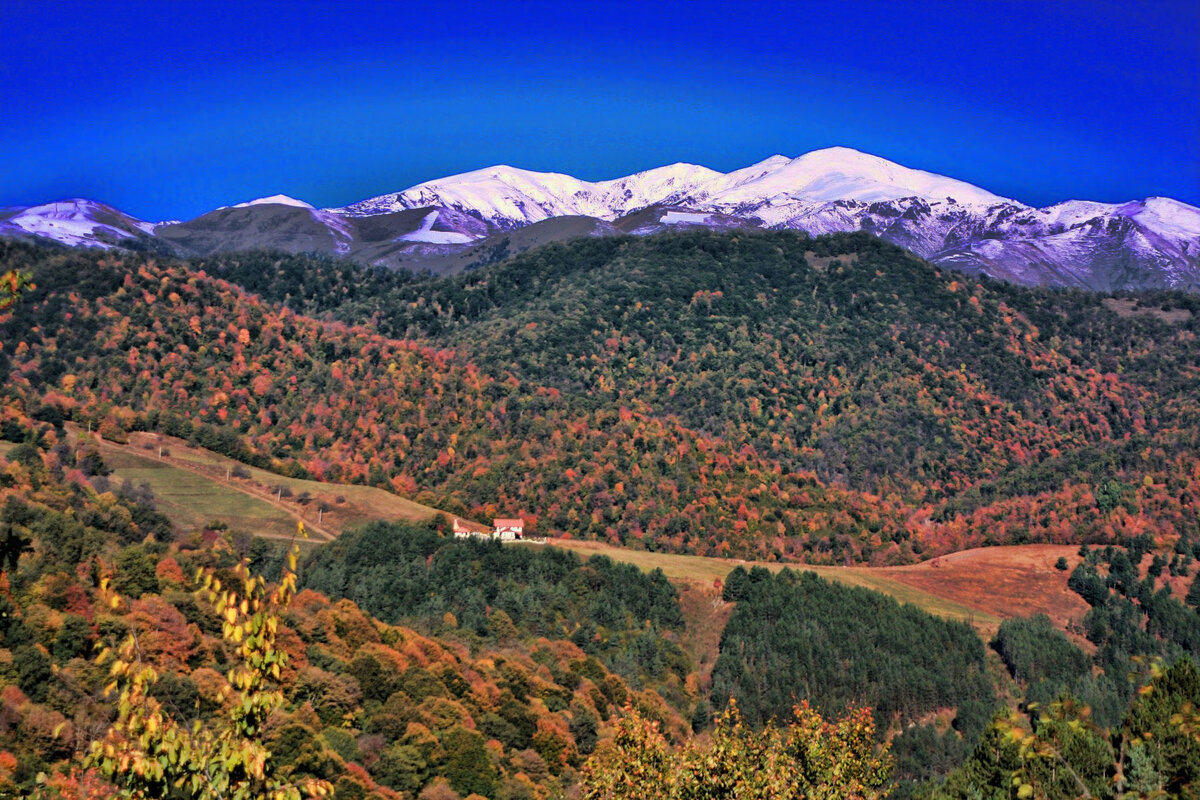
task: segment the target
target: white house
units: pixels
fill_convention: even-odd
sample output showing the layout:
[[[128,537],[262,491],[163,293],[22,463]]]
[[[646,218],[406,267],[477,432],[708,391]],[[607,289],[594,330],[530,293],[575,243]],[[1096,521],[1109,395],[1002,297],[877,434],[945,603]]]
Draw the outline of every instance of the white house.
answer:
[[[492,538],[498,539],[504,541],[518,540],[523,538],[523,520],[519,518],[513,519],[494,519]]]

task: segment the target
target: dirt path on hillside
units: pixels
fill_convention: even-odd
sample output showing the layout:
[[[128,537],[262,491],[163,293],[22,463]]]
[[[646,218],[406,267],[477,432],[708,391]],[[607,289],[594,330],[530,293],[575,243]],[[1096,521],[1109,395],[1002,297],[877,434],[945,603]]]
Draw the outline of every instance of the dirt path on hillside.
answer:
[[[93,439],[100,449],[122,453],[149,461],[156,461],[190,472],[268,504],[304,524],[305,530],[309,533],[327,541],[333,541],[337,535],[313,520],[308,519],[299,511],[277,498],[276,494],[255,484],[242,479],[226,479],[220,468],[208,469],[192,461],[173,457],[169,455],[162,456],[138,450],[130,445],[124,445],[102,439],[98,434],[92,433]]]

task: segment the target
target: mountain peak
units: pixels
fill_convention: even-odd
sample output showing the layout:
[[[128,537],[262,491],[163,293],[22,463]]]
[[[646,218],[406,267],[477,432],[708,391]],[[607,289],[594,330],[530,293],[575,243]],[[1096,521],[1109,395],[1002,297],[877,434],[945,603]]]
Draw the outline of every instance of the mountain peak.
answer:
[[[965,182],[921,170],[909,168],[883,158],[848,147],[837,146],[810,151],[773,170],[761,181],[748,182],[741,187],[745,191],[767,196],[783,194],[798,199],[826,202],[837,200],[855,200],[866,202],[898,200],[907,197],[917,197],[934,202],[952,199],[959,203],[990,205],[1001,203],[1020,204]]]
[[[862,157],[884,161],[882,158],[851,147],[840,145],[836,145],[809,151],[798,158],[811,157],[831,156],[846,157]]]
[[[780,154],[775,154],[754,164],[747,169],[762,168],[774,168],[789,163],[793,160],[791,157]]]
[[[239,208],[262,205],[281,205],[297,207],[301,208],[314,209],[314,206],[306,202],[281,194],[260,198],[253,200],[237,204],[231,207]]]

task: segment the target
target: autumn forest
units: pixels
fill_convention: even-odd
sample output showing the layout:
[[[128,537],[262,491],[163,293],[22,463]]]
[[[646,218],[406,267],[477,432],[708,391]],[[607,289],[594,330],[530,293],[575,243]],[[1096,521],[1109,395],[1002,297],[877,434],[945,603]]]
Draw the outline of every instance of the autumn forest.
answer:
[[[452,277],[415,275],[316,256],[251,251],[186,261],[153,254],[55,248],[0,240],[0,273],[15,276],[0,325],[0,797],[376,797],[426,800],[673,797],[1194,797],[1200,790],[1200,583],[1200,296],[1165,292],[1122,295],[1020,287],[945,271],[870,235],[700,231],[553,243]],[[427,524],[378,520],[323,544],[261,539],[220,522],[187,531],[164,511],[149,488],[115,480],[98,442],[124,443],[138,431],[163,435],[281,476],[379,488],[441,512]],[[1068,545],[1058,567],[1064,597],[1086,610],[1066,622],[1012,615],[988,630],[804,571],[806,565],[885,568],[924,563],[971,547]],[[730,570],[712,586],[565,549],[450,537],[449,518],[521,517],[532,536],[597,542],[637,553],[727,557]]]

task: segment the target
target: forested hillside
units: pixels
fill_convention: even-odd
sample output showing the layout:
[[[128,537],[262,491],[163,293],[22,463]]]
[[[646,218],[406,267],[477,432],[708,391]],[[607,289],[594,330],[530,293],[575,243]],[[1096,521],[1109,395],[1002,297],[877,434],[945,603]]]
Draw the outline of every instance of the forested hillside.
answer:
[[[0,325],[10,346],[0,351],[9,400],[32,413],[64,414],[118,438],[126,428],[153,427],[237,457],[298,474],[383,485],[437,507],[481,517],[520,511],[533,531],[606,535],[613,539],[656,543],[676,536],[680,546],[724,553],[761,551],[760,528],[768,528],[786,551],[804,549],[780,538],[786,530],[816,524],[813,540],[834,538],[856,547],[867,525],[875,542],[907,538],[902,521],[856,493],[822,487],[810,474],[784,475],[769,459],[683,427],[677,420],[636,415],[624,408],[587,409],[552,388],[489,375],[458,353],[420,343],[387,339],[363,328],[313,321],[255,300],[229,284],[178,265],[110,261],[93,253],[45,254],[13,247],[9,263],[33,260],[39,288]]]
[[[1087,795],[1102,798],[1195,796],[1200,778],[1200,717],[1200,675],[1195,660],[1200,654],[1200,619],[1194,607],[1200,602],[1200,583],[1194,579],[1182,582],[1196,588],[1179,597],[1179,578],[1187,578],[1193,554],[1182,549],[1169,560],[1159,553],[1148,559],[1148,540],[1138,540],[1128,550],[1110,547],[1090,549],[1069,583],[1091,606],[1080,627],[1095,650],[1087,654],[1042,617],[1006,620],[991,643],[1024,695],[1020,711],[997,716],[983,733],[969,758],[942,783],[926,785],[923,795],[933,798],[1004,797],[1015,787],[1030,786],[1030,795],[1055,800]]]
[[[90,742],[102,738],[117,713],[116,697],[105,692],[111,671],[95,662],[97,652],[135,634],[138,663],[158,671],[147,695],[183,725],[212,725],[228,709],[231,687],[225,671],[235,662],[236,642],[222,638],[222,613],[198,591],[193,577],[201,566],[232,587],[239,558],[254,553],[254,568],[277,579],[282,561],[260,548],[239,552],[239,538],[215,530],[179,538],[135,487],[96,492],[106,468],[93,449],[59,448],[63,431],[25,419],[29,439],[0,460],[0,794],[25,796],[38,788],[37,773],[46,773],[39,797],[114,797],[115,788],[81,767]],[[577,770],[624,708],[637,708],[676,739],[688,730],[685,720],[654,692],[636,690],[563,636],[518,630],[499,607],[483,613],[493,635],[479,635],[447,615],[432,632],[373,619],[354,603],[307,590],[299,592],[278,625],[278,646],[286,659],[276,681],[283,702],[265,721],[260,742],[283,777],[328,779],[340,798],[413,797],[425,787],[447,784],[440,796],[540,799],[578,782]]]
[[[748,572],[740,567],[731,573],[724,587],[724,598],[738,603],[721,637],[719,656],[712,675],[711,703],[719,709],[734,701],[748,723],[760,727],[772,719],[786,717],[794,706],[804,700],[824,714],[840,714],[862,705],[872,709],[880,736],[900,733],[893,742],[900,780],[942,774],[965,758],[999,702],[987,672],[984,645],[970,626],[937,618],[872,591],[829,583],[810,572],[799,573],[786,569],[775,575],[760,566]],[[942,731],[930,723],[938,712],[949,712],[952,729]]]
[[[29,413],[63,414],[116,435],[131,427],[158,428],[276,469],[381,485],[449,511],[485,517],[521,512],[536,532],[598,538],[637,547],[840,563],[849,561],[896,562],[985,543],[1126,541],[1144,533],[1168,543],[1197,531],[1197,501],[1189,487],[1200,474],[1196,298],[1181,295],[1113,301],[1089,294],[1029,290],[953,277],[865,234],[809,238],[783,232],[762,234],[690,234],[580,241],[525,253],[503,264],[453,279],[416,279],[299,257],[246,255],[189,265],[79,252],[56,254],[7,244],[3,263],[32,268],[39,288],[2,323],[7,395]],[[342,321],[314,321],[302,313],[328,314]]]
[[[690,715],[692,699],[683,687],[692,666],[676,641],[684,625],[677,591],[659,569],[647,575],[633,566],[596,555],[585,562],[571,552],[553,548],[516,547],[491,540],[451,540],[412,526],[378,523],[344,535],[334,543],[314,551],[301,566],[301,584],[333,597],[347,597],[381,620],[443,629],[449,614],[456,627],[488,640],[503,641],[526,635],[568,639],[639,688],[648,684],[683,706],[679,711]]]
[[[1025,289],[942,272],[868,235],[696,234],[585,242],[548,247],[452,280],[427,280],[289,259],[239,256],[214,266],[222,275],[293,307],[369,323],[384,333],[455,347],[492,374],[551,387],[574,403],[678,420],[688,427],[768,458],[782,470],[814,475],[822,484],[870,492],[920,532],[918,549],[1041,540],[1066,542],[1138,535],[1169,536],[1196,527],[1196,499],[1184,488],[1196,477],[1200,422],[1195,389],[1200,372],[1194,341],[1200,322],[1200,301],[1182,293],[1123,299],[1082,292]],[[809,559],[842,555],[845,543],[808,541]],[[769,533],[750,505],[749,525]]]

